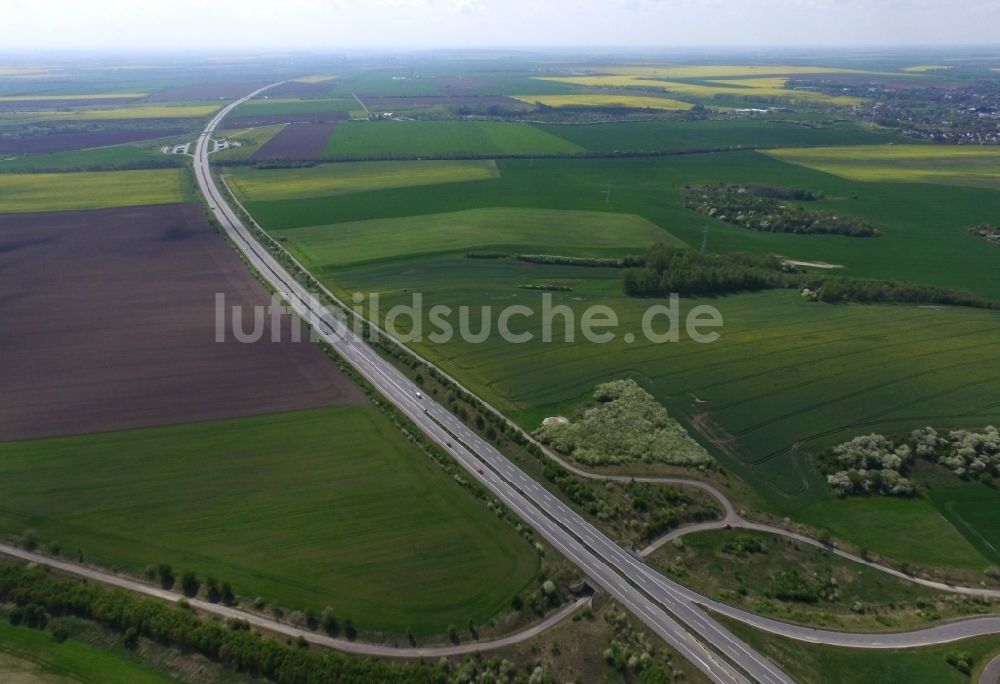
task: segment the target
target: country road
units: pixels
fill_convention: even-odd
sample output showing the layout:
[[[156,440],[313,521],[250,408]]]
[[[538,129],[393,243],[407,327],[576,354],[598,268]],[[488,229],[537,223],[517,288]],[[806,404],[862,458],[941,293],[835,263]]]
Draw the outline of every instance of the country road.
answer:
[[[997,656],[989,662],[979,678],[979,684],[1000,684],[1000,656]]]
[[[532,638],[560,623],[591,602],[592,596],[582,597],[539,622],[515,633],[499,638],[482,641],[473,641],[448,646],[404,647],[360,642],[333,637],[284,623],[253,613],[219,604],[186,597],[181,593],[168,590],[108,572],[79,564],[59,560],[0,543],[0,554],[49,567],[64,573],[144,595],[175,603],[183,599],[200,611],[224,618],[242,619],[263,630],[295,638],[301,637],[310,643],[347,653],[382,657],[409,658],[436,657],[462,655],[512,646]]]

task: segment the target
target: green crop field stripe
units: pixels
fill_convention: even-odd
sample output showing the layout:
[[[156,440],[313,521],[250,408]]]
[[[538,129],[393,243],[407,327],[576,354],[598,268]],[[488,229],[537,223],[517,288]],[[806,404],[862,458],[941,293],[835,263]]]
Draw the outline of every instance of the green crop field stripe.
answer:
[[[161,146],[185,141],[176,135],[163,138],[134,143],[78,150],[25,155],[0,160],[0,172],[35,171],[54,171],[58,170],[75,171],[97,167],[114,167],[132,164],[136,165],[153,164],[184,166],[188,157],[181,155],[164,155],[160,150]]]
[[[491,160],[438,160],[433,161],[377,162],[361,162],[326,164],[298,169],[237,169],[228,178],[228,182],[242,202],[269,201],[296,198],[339,195],[366,191],[493,179],[500,176],[495,162]]]
[[[531,124],[490,121],[475,122],[457,121],[349,121],[338,125],[327,144],[324,155],[333,158],[356,159],[380,159],[396,157],[531,154],[552,154],[580,152],[583,148]]]
[[[882,146],[841,147],[807,149],[786,149],[772,150],[767,153],[777,158],[853,180],[872,182],[918,182],[978,186],[1000,189],[1000,151],[988,146],[922,145],[886,145]]]
[[[191,197],[190,185],[186,169],[157,169],[149,170],[62,173],[14,174],[0,174],[0,213],[76,210],[182,202]]]
[[[511,253],[554,254],[589,257],[620,256],[640,252],[656,241],[676,241],[670,235],[656,226],[636,216],[597,212],[485,208],[461,212],[296,228],[282,233],[294,251],[323,268],[407,257],[420,254],[453,253],[479,249],[502,249]]]
[[[324,99],[315,99],[305,100],[276,98],[265,100],[254,100],[241,105],[230,114],[231,117],[261,116],[280,114],[293,114],[339,112],[347,112],[360,108],[354,98]]]

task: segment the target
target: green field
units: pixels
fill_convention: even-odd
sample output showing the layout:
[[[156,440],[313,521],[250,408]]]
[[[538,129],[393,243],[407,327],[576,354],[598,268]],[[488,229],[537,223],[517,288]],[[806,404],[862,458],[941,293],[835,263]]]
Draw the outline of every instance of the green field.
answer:
[[[0,213],[77,210],[181,202],[189,198],[191,192],[186,170],[182,169],[142,170],[68,173],[0,174]]]
[[[986,558],[993,564],[1000,565],[1000,495],[995,488],[979,482],[962,480],[945,470],[921,464],[915,471],[914,478],[926,487],[926,497],[939,513],[946,519]]]
[[[12,684],[176,684],[178,680],[149,668],[131,658],[70,639],[58,644],[49,632],[12,626],[5,621],[0,621],[0,680]]]
[[[800,684],[883,684],[890,682],[913,684],[969,684],[970,678],[947,663],[946,656],[953,651],[968,652],[979,667],[997,652],[997,637],[980,637],[938,646],[901,650],[877,650],[851,649],[817,645],[787,639],[756,630],[731,620],[723,619],[727,627],[780,666]]]
[[[296,169],[239,169],[227,176],[227,183],[242,202],[338,195],[366,191],[491,179],[500,176],[496,164],[491,160],[438,160],[432,161],[389,162],[359,162],[321,165]]]
[[[96,167],[110,167],[156,163],[172,163],[178,166],[183,166],[188,158],[178,155],[164,155],[158,150],[161,146],[178,138],[167,138],[147,142],[59,152],[26,155],[8,159],[0,159],[0,172],[11,172],[31,170],[78,170]]]
[[[69,120],[84,121],[195,118],[207,117],[220,109],[220,104],[141,104],[140,105],[105,108],[82,107],[68,111],[58,110],[48,110],[36,112],[18,112],[3,115],[5,119],[13,121],[52,121]]]
[[[872,144],[892,142],[899,138],[882,133],[871,132],[849,122],[825,123],[811,121],[777,120],[746,118],[733,120],[616,122],[576,125],[542,124],[540,128],[591,151],[608,152],[619,150],[675,151],[740,147],[789,147],[803,145],[815,146]]]
[[[295,253],[305,260],[307,266],[323,270],[370,261],[391,260],[420,255],[486,250],[503,250],[511,253],[554,254],[570,254],[583,257],[620,256],[641,252],[654,242],[677,242],[675,238],[644,219],[633,215],[564,210],[486,208],[458,212],[297,228],[280,233]]]
[[[62,101],[85,100],[116,99],[139,98],[147,97],[148,93],[138,93],[134,92],[114,93],[107,93],[76,94],[62,95],[57,94],[41,95],[34,95],[0,96],[0,102],[37,101]],[[4,75],[0,70],[0,76]]]
[[[675,99],[624,94],[586,93],[574,94],[542,95],[517,95],[516,99],[532,104],[539,103],[551,107],[605,107],[642,108],[666,110],[689,110],[693,105]]]
[[[486,207],[548,208],[616,212],[640,215],[699,249],[709,228],[708,251],[739,251],[780,254],[790,258],[845,265],[848,275],[919,282],[943,287],[968,288],[983,296],[1000,299],[1000,278],[996,277],[996,251],[983,248],[982,240],[968,231],[968,226],[996,221],[995,209],[1000,193],[983,188],[934,185],[933,192],[915,192],[913,183],[867,183],[852,181],[777,160],[755,151],[634,159],[572,159],[498,160],[499,180],[375,191],[344,196],[251,202],[246,206],[266,228],[274,229],[448,212]],[[881,236],[863,242],[839,236],[810,236],[750,231],[685,209],[681,192],[685,184],[713,183],[771,183],[823,192],[826,198],[813,204],[814,208],[857,216],[877,227]]]
[[[637,331],[647,301],[625,298],[618,270],[531,265],[508,260],[464,259],[461,253],[496,244],[496,231],[466,225],[461,244],[410,246],[411,228],[481,207],[539,208],[596,212],[611,221],[616,213],[641,217],[697,248],[707,241],[709,251],[747,250],[844,265],[846,274],[971,289],[985,296],[1000,298],[995,255],[967,231],[968,226],[991,220],[998,193],[982,188],[935,185],[932,192],[914,193],[912,183],[860,183],[786,163],[754,151],[656,158],[580,160],[497,160],[500,177],[492,181],[367,191],[340,196],[252,202],[247,206],[268,230],[287,239],[289,246],[337,292],[381,292],[383,307],[409,302],[411,292],[422,292],[426,307],[441,303],[456,307],[538,302],[540,295],[519,289],[525,285],[556,285],[572,288],[553,297],[580,313],[591,303],[609,304],[617,311],[621,330]],[[923,424],[979,426],[1000,419],[993,351],[1000,342],[1000,313],[978,310],[904,306],[818,305],[804,301],[796,292],[774,292],[703,301],[719,308],[725,320],[722,341],[711,345],[626,343],[620,337],[611,345],[478,344],[419,345],[419,350],[531,430],[546,416],[571,413],[598,383],[633,376],[684,421],[717,456],[757,488],[775,510],[792,513],[829,497],[825,481],[809,464],[810,455],[864,431],[904,432]],[[686,183],[759,182],[811,189],[825,194],[816,207],[856,215],[878,227],[881,236],[863,242],[837,236],[809,236],[753,232],[685,210],[679,192]],[[837,526],[835,508],[805,508],[802,519],[890,557],[981,571],[988,561],[925,502],[919,511],[921,535],[940,540],[941,553],[921,553],[898,519]],[[546,247],[520,250],[575,255],[594,254],[569,231],[505,220],[505,236],[520,223],[525,234],[517,239]],[[634,252],[610,229],[605,254]],[[362,243],[364,228],[379,228],[378,239]]]
[[[301,99],[271,98],[269,99],[256,99],[243,104],[230,113],[230,117],[263,116],[281,114],[327,113],[332,112],[349,112],[363,109],[359,103],[353,98],[299,100]]]
[[[962,568],[978,575],[992,562],[982,555],[926,498],[907,499],[875,496],[863,498],[842,499],[828,498],[811,505],[795,514],[798,520],[828,531],[835,536],[850,540],[862,548],[883,554],[897,561],[920,565]]]
[[[530,124],[490,121],[350,121],[337,126],[324,151],[324,156],[341,159],[378,159],[429,156],[447,157],[456,156],[527,155],[548,155],[581,152],[582,148]]]
[[[235,592],[247,597],[261,596],[291,608],[331,606],[341,619],[350,617],[359,629],[441,635],[449,624],[483,623],[507,606],[511,598],[535,578],[539,555],[517,532],[459,486],[430,458],[411,444],[385,416],[372,406],[344,406],[245,419],[0,445],[4,476],[0,482],[0,530],[13,535],[32,529],[43,542],[58,540],[69,556],[81,549],[89,562],[139,573],[149,564],[170,563],[178,574],[185,568],[232,583]]]
[[[801,105],[843,106],[848,107],[860,105],[864,100],[854,96],[831,95],[811,90],[802,90],[784,87],[786,79],[770,77],[757,78],[749,77],[737,80],[705,80],[701,78],[697,82],[665,80],[653,75],[630,70],[624,70],[619,73],[607,75],[556,77],[539,77],[544,80],[591,88],[625,88],[660,89],[672,96],[695,102],[713,103],[717,101],[739,103],[786,101]]]
[[[995,397],[996,372],[990,372],[993,347],[1000,341],[999,313],[965,309],[932,310],[913,306],[831,306],[806,302],[795,292],[773,292],[697,302],[716,306],[725,319],[721,340],[704,346],[685,340],[675,344],[627,343],[620,336],[609,345],[541,343],[537,318],[526,329],[536,333],[536,341],[514,347],[495,339],[479,345],[454,341],[446,345],[419,344],[420,350],[531,430],[546,416],[566,414],[599,383],[631,374],[687,423],[717,455],[757,487],[777,509],[793,510],[827,495],[825,483],[808,464],[809,454],[864,431],[902,432],[934,415],[951,424],[979,425],[1000,418],[1000,407]],[[426,307],[442,302],[456,309],[511,301],[537,305],[540,295],[518,291],[519,285],[555,282],[573,287],[572,292],[554,293],[553,300],[571,307],[579,317],[589,304],[608,304],[617,312],[621,331],[639,332],[642,313],[651,302],[627,298],[621,293],[620,274],[612,269],[560,267],[445,257],[410,260],[404,268],[396,261],[338,270],[324,269],[320,276],[343,293],[381,291],[383,307],[409,302],[409,292],[423,292]]]
[[[779,159],[853,180],[870,182],[934,183],[977,186],[1000,189],[1000,151],[989,146],[905,145],[773,150],[768,153]]]
[[[281,131],[285,126],[285,124],[272,125],[255,127],[247,129],[218,131],[216,135],[217,139],[227,139],[241,142],[240,147],[232,147],[211,153],[211,159],[215,161],[248,159],[262,146]]]

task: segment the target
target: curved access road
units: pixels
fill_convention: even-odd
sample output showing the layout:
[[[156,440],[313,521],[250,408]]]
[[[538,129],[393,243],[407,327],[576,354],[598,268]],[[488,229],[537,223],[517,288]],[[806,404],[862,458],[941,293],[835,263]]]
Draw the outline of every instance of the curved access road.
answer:
[[[145,584],[132,579],[83,565],[55,559],[0,543],[0,554],[51,567],[63,573],[174,603],[184,599],[200,611],[221,617],[244,620],[261,629],[294,638],[303,637],[307,642],[351,654],[399,658],[412,658],[454,656],[497,649],[518,644],[534,637],[562,622],[578,610],[591,602],[592,596],[582,597],[541,621],[520,631],[504,637],[483,641],[475,641],[447,646],[405,647],[367,643],[332,637],[283,623],[263,616],[227,606],[187,597],[180,593]]]
[[[989,662],[981,674],[979,680],[978,679],[979,684],[1000,684],[1000,655],[998,655]]]
[[[723,510],[723,515],[720,519],[682,526],[663,535],[637,553],[644,559],[669,542],[692,533],[714,530],[727,526],[775,534],[823,549],[843,558],[907,581],[941,591],[992,598],[1000,598],[1000,589],[959,585],[917,577],[867,559],[822,542],[806,535],[777,526],[752,522],[740,515],[726,495],[711,483],[691,478],[679,477],[637,477],[594,473],[576,466],[550,450],[546,449],[547,456],[575,475],[588,479],[626,482],[630,481],[688,486],[701,489],[714,498]]]
[[[966,595],[1000,598],[1000,590],[981,587],[963,586],[917,577],[864,558],[821,542],[806,535],[775,526],[751,522],[737,515],[733,518],[728,517],[723,521],[716,521],[685,526],[672,531],[657,539],[638,554],[645,558],[668,542],[691,533],[717,529],[724,523],[733,527],[775,534],[823,549],[843,558],[904,580],[937,590]]]

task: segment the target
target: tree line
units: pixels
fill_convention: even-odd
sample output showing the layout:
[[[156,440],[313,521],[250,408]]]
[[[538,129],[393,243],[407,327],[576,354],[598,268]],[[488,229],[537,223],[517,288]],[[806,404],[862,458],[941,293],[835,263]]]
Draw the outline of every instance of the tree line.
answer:
[[[879,233],[873,226],[858,218],[825,211],[809,210],[799,206],[785,203],[780,200],[814,201],[820,198],[819,194],[806,190],[767,185],[746,185],[709,184],[696,186],[686,186],[682,193],[687,208],[710,217],[756,231],[801,234],[824,234],[854,237],[875,237]]]
[[[675,248],[659,243],[652,246],[645,257],[643,266],[628,268],[624,273],[624,290],[627,295],[635,297],[648,297],[667,296],[674,293],[682,295],[703,295],[714,296],[743,291],[752,291],[788,287],[796,283],[788,277],[787,269],[777,257],[736,253],[724,254],[702,254],[689,249]]]
[[[633,297],[664,297],[674,293],[684,296],[720,296],[733,293],[788,288],[799,289],[807,299],[835,304],[851,302],[864,303],[905,303],[947,305],[1000,310],[1000,302],[984,298],[972,292],[913,283],[806,273],[771,255],[754,255],[742,253],[702,254],[686,248],[676,248],[659,243],[650,247],[645,257],[632,259],[643,266],[627,268],[623,275],[623,287],[626,294]]]
[[[197,653],[247,674],[266,678],[278,684],[311,684],[317,682],[366,683],[391,682],[399,684],[442,684],[450,680],[447,663],[429,664],[391,664],[369,658],[349,657],[336,652],[314,653],[306,649],[304,640],[293,647],[254,632],[244,620],[230,620],[225,623],[200,617],[186,605],[177,606],[139,597],[121,590],[106,589],[98,585],[54,577],[44,568],[10,564],[0,566],[0,601],[17,604],[16,618],[20,624],[44,628],[49,616],[73,616],[94,621],[127,637],[126,642],[136,643],[139,636],[170,646]]]

